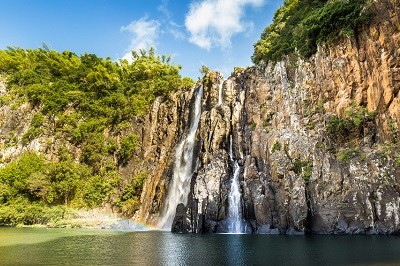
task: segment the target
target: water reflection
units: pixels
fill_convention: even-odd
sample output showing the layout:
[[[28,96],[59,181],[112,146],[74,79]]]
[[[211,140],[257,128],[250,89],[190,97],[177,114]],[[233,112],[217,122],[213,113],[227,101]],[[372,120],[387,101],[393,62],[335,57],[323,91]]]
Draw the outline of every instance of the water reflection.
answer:
[[[301,236],[297,237],[281,236],[230,234],[208,235],[182,235],[163,232],[140,232],[122,233],[116,232],[85,235],[74,234],[67,237],[69,231],[51,231],[61,234],[57,237],[44,242],[33,242],[29,244],[16,244],[5,246],[0,246],[0,265],[30,265],[35,264],[48,265],[59,264],[82,265],[345,265],[396,264],[400,264],[400,238],[384,236]],[[44,233],[37,234],[32,229],[29,240]],[[4,240],[4,230],[0,230],[0,241]],[[17,232],[20,229],[12,229],[7,235]]]
[[[188,240],[187,235],[178,235],[169,233],[165,233],[160,235],[161,249],[160,256],[159,258],[163,265],[189,265],[188,256],[188,250],[192,250],[191,244]]]
[[[244,240],[243,235],[237,234],[230,234],[226,235],[226,242],[225,240],[226,245],[225,250],[226,261],[230,263],[227,264],[234,265],[245,265],[245,259],[244,255],[245,249],[243,241]]]

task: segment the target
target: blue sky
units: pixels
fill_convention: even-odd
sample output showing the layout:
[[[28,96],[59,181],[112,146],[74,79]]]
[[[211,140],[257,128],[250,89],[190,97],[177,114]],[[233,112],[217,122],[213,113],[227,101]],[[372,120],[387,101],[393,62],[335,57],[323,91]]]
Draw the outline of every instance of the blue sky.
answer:
[[[186,1],[176,0],[0,0],[1,13],[0,20],[0,49],[4,49],[8,46],[16,46],[24,48],[39,48],[44,43],[58,51],[69,50],[81,55],[85,52],[94,53],[101,57],[110,57],[114,60],[127,57],[131,49],[155,47],[158,54],[172,55],[172,61],[183,66],[181,74],[195,79],[200,76],[199,69],[203,65],[222,72],[226,77],[232,71],[234,66],[250,66],[254,42],[258,39],[263,29],[271,22],[275,10],[282,4],[284,0],[190,0]]]

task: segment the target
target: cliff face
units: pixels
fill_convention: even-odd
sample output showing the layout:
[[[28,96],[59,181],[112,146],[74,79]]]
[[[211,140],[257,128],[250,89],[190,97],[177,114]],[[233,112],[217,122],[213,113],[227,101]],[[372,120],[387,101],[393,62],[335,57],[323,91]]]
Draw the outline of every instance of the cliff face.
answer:
[[[189,177],[187,204],[178,204],[171,229],[176,232],[231,232],[232,181],[236,176],[239,180],[240,201],[237,207],[240,216],[242,232],[281,234],[326,233],[383,233],[400,233],[400,94],[400,2],[396,0],[384,0],[374,3],[375,18],[357,36],[345,39],[334,45],[318,47],[318,52],[307,61],[291,56],[282,62],[235,71],[226,81],[218,73],[210,72],[202,83],[204,92],[201,101],[201,115],[193,147],[193,160],[191,164],[194,174]],[[186,137],[193,117],[197,87],[155,101],[149,114],[133,122],[130,128],[138,137],[138,146],[132,159],[118,170],[126,181],[136,174],[146,173],[147,177],[141,197],[141,207],[135,216],[136,220],[157,226],[164,215],[170,190],[177,164],[176,148],[182,139]],[[5,164],[29,149],[43,153],[49,162],[58,159],[57,151],[66,141],[52,136],[53,123],[47,121],[42,128],[47,133],[23,145],[20,140],[27,131],[33,117],[38,111],[26,103],[0,106],[0,154]],[[67,142],[69,150],[78,162],[82,152],[80,147]],[[3,98],[8,96],[1,78],[0,83],[0,94]]]
[[[345,39],[334,46],[319,47],[318,52],[310,59],[306,61],[291,57],[282,62],[237,71],[225,81],[216,73],[211,73],[204,85],[204,95],[202,99],[202,111],[195,150],[197,157],[195,174],[191,178],[191,186],[187,205],[178,205],[172,230],[179,232],[228,232],[229,196],[234,169],[233,161],[238,162],[240,186],[242,197],[240,207],[245,226],[242,231],[260,233],[395,233],[400,231],[400,174],[398,142],[398,131],[400,123],[400,62],[399,1],[388,1],[373,4],[377,15],[373,21],[358,36]],[[153,171],[146,183],[142,198],[142,206],[137,218],[155,225],[165,204],[164,200],[172,177],[174,156],[173,147],[186,131],[190,115],[183,107],[194,108],[189,103],[191,92],[173,99],[173,103],[155,103],[149,134],[153,136],[148,157],[155,158]],[[339,124],[344,121],[353,121],[353,127],[341,129]],[[231,142],[233,158],[229,155]],[[182,107],[176,116],[177,106]]]

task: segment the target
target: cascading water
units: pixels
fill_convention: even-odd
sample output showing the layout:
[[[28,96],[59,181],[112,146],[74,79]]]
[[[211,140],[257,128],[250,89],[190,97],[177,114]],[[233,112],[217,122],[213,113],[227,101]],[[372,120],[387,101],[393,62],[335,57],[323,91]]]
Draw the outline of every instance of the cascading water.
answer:
[[[218,105],[222,105],[223,103],[223,78],[219,85],[218,98]]]
[[[229,207],[228,212],[228,233],[243,233],[243,226],[241,206],[241,196],[239,178],[240,171],[240,167],[238,163],[234,158],[233,154],[232,139],[232,134],[230,137],[230,148],[229,152],[231,163],[233,167],[233,176],[231,185],[231,189],[229,193],[228,200]]]
[[[198,127],[201,114],[201,101],[203,93],[203,88],[201,85],[197,92],[195,100],[194,112],[187,136],[181,140],[176,149],[173,173],[172,182],[168,190],[168,195],[166,199],[166,205],[157,226],[165,230],[170,230],[172,226],[173,220],[176,212],[176,208],[179,203],[186,205],[190,188],[191,179],[194,172],[193,161],[193,153],[194,149],[196,132]]]

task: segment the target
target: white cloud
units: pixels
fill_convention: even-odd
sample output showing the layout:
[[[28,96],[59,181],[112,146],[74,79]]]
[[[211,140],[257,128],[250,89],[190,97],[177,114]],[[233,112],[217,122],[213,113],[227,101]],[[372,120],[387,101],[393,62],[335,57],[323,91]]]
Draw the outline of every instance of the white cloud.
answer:
[[[182,30],[183,26],[182,26],[178,24],[172,19],[173,15],[168,8],[169,0],[162,0],[160,5],[158,7],[158,11],[163,14],[165,18],[164,17],[165,22],[162,24],[165,24],[166,31],[171,35],[177,40],[182,40],[186,39],[185,35]]]
[[[155,47],[156,41],[158,37],[159,32],[160,24],[157,20],[148,20],[146,16],[140,19],[135,21],[132,21],[129,25],[121,27],[121,32],[128,32],[131,36],[131,40],[128,48],[125,55],[124,54],[123,59],[127,59],[128,61],[132,61],[131,50],[147,49],[147,50],[151,47]]]
[[[265,0],[202,0],[204,1],[192,3],[190,6],[190,10],[185,19],[185,25],[191,36],[189,41],[199,46],[200,47],[208,50],[213,47],[218,46],[222,48],[230,47],[231,43],[231,39],[234,35],[242,32],[250,28],[252,24],[241,20],[243,19],[246,5],[257,7],[264,5]]]
[[[185,36],[183,32],[176,28],[171,27],[167,29],[169,30],[168,31],[175,39],[180,40],[184,40],[185,38]]]
[[[161,5],[158,6],[158,10],[166,17],[169,19],[170,19],[171,15],[169,10],[168,7],[169,0],[162,0],[161,3],[162,1]]]
[[[172,20],[170,20],[168,24],[167,29],[168,33],[170,33],[174,38],[178,40],[183,40],[187,38],[182,30],[183,26],[179,25]]]

